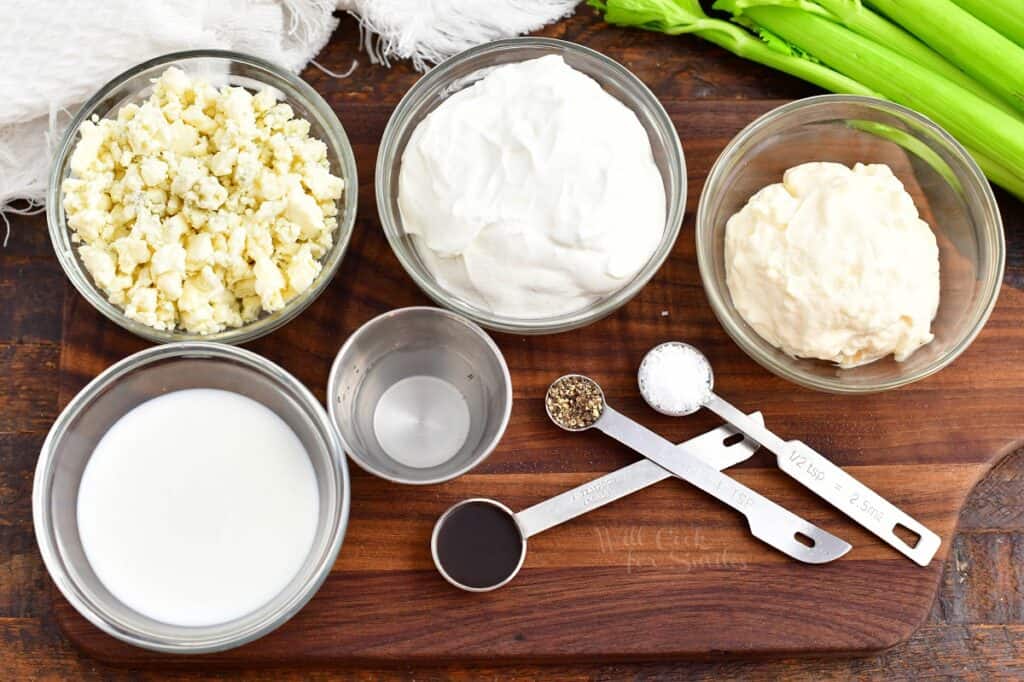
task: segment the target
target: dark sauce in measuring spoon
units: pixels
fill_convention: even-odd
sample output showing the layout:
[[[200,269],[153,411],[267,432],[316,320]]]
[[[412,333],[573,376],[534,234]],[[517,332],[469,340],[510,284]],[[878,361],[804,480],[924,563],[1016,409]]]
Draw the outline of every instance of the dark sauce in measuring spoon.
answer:
[[[516,571],[523,555],[524,541],[513,517],[506,511],[491,503],[475,501],[466,503],[454,509],[443,521],[437,535],[436,550],[439,564],[452,580],[466,587],[477,588],[494,587],[512,576]]]

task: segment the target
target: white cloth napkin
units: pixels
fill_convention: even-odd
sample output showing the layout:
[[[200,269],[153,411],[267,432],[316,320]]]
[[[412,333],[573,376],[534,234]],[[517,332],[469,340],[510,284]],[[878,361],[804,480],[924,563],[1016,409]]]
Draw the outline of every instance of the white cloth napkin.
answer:
[[[417,70],[423,70],[471,47],[487,42],[531,32],[571,14],[580,0],[338,0],[338,8],[348,11],[359,18],[364,29],[364,46],[373,62],[389,65],[391,59],[410,59]]]
[[[138,62],[172,51],[196,48],[223,48],[252,53],[299,72],[326,43],[338,22],[332,15],[337,0],[106,0],[98,2],[55,0],[3,0],[2,14],[7,22],[0,50],[0,156],[0,212],[14,199],[26,199],[38,205],[43,202],[52,145],[74,112],[101,84]]]
[[[363,28],[363,41],[371,60],[388,65],[391,59],[409,59],[421,70],[474,45],[535,30],[572,12],[579,0],[101,0],[0,0],[0,14],[7,22],[0,48],[0,165],[0,219],[7,212],[23,213],[8,204],[22,198],[39,207],[43,203],[52,148],[79,105],[111,77],[144,60],[172,51],[197,48],[224,48],[255,54],[298,72],[323,48],[338,23],[331,13],[337,8],[357,16]]]

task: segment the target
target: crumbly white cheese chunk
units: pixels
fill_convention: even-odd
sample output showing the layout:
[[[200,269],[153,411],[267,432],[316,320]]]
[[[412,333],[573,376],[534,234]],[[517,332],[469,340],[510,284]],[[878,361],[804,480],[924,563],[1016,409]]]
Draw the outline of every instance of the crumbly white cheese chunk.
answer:
[[[312,285],[321,269],[320,260],[331,247],[344,180],[331,174],[325,143],[309,135],[310,125],[267,90],[254,94],[240,87],[216,88],[173,67],[163,73],[146,102],[122,106],[115,119],[95,119],[82,123],[79,141],[70,159],[71,175],[63,184],[63,205],[82,261],[98,286],[130,318],[157,329],[209,334],[246,324],[266,312],[276,311]]]

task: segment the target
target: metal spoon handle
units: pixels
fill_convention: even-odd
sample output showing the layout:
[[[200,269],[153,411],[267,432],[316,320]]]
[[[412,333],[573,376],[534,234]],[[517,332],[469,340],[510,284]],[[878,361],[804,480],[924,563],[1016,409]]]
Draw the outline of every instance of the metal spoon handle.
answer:
[[[759,539],[789,556],[805,563],[827,563],[840,557],[852,548],[849,544],[787,510],[703,462],[687,448],[680,448],[689,456],[681,457],[672,443],[606,405],[601,416],[593,426],[633,449],[667,470],[743,514],[746,518],[752,534]]]
[[[642,459],[622,468],[552,497],[517,513],[516,518],[526,538],[532,536],[671,477],[671,473],[647,459]],[[726,446],[725,441],[737,433],[733,427],[722,426],[689,440],[677,447],[684,447],[710,465],[720,470],[748,459],[757,448],[757,444],[746,438]],[[754,413],[750,416],[759,422],[762,418],[760,413]]]
[[[942,543],[939,536],[801,441],[783,441],[760,423],[750,419],[739,410],[717,395],[712,395],[706,406],[742,432],[776,454],[779,469],[812,491],[922,567],[928,565]],[[896,527],[903,527],[919,537],[912,546],[895,533]]]

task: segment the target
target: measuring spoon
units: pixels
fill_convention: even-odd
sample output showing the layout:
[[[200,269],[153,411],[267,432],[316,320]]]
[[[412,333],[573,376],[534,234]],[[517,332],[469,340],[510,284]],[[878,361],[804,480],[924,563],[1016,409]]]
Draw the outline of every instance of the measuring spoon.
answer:
[[[639,388],[644,398],[653,409],[669,416],[685,416],[706,407],[775,454],[779,469],[821,497],[906,556],[922,566],[928,565],[942,543],[939,536],[801,441],[784,441],[761,424],[750,419],[739,410],[713,392],[713,373],[709,360],[696,348],[683,342],[668,342],[655,347],[645,355],[638,373]],[[694,371],[682,380],[697,383],[680,388],[692,393],[695,399],[684,405],[668,407],[660,403],[652,390],[654,375],[667,353],[685,354]],[[899,526],[918,536],[915,544],[911,545],[895,534]]]
[[[826,563],[839,558],[851,549],[851,545],[800,517],[705,463],[697,456],[673,456],[676,447],[667,440],[610,407],[600,387],[593,379],[580,375],[567,375],[551,383],[545,403],[549,416],[555,424],[568,431],[580,431],[595,428],[623,443],[670,472],[728,505],[745,516],[752,535],[794,559],[807,563]],[[560,382],[577,382],[579,393],[596,400],[591,414],[584,422],[571,424],[560,422],[552,412],[553,397]],[[692,455],[685,446],[679,446],[683,453]],[[577,397],[569,401],[580,402]]]
[[[432,556],[439,571],[451,584],[468,591],[489,591],[506,584],[518,573],[525,559],[527,539],[553,527],[632,494],[672,476],[669,472],[647,459],[646,458],[557,495],[516,513],[498,501],[485,498],[474,498],[462,501],[448,509],[436,522],[431,541]],[[681,445],[713,467],[723,469],[748,459],[758,447],[752,440],[742,437],[736,441],[737,432],[732,427],[722,426],[687,441]],[[444,547],[445,555],[440,554],[446,533],[461,509],[469,508],[477,517],[476,524],[493,528],[472,528],[473,544],[463,541],[463,547]],[[755,412],[750,417],[760,423],[762,416]],[[485,535],[477,535],[476,530],[486,530]],[[486,541],[487,546],[481,547],[480,540]],[[447,555],[458,554],[455,559]]]

